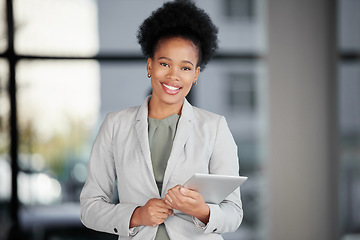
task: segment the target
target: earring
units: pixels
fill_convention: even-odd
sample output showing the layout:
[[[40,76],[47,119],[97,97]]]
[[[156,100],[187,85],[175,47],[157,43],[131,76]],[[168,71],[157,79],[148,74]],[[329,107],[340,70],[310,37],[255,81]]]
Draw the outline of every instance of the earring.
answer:
[[[151,74],[148,73],[147,76],[149,78],[151,78]]]
[[[193,84],[194,86],[197,85],[197,81],[194,81]]]

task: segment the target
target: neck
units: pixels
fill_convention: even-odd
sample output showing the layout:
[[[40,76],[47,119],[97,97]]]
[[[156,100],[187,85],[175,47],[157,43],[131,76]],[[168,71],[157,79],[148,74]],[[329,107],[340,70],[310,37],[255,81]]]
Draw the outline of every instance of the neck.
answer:
[[[181,111],[182,109],[183,103],[180,105],[167,104],[158,102],[152,98],[151,98],[149,103],[148,106],[148,117],[154,118],[157,119],[163,119],[167,117],[176,113],[176,114],[181,115]]]

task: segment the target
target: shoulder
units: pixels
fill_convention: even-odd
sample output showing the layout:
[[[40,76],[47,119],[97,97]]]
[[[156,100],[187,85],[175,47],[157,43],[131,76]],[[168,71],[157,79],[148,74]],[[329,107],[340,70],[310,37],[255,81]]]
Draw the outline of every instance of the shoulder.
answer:
[[[116,136],[120,133],[128,132],[129,130],[134,129],[131,127],[135,124],[136,120],[136,117],[140,107],[139,106],[137,107],[132,107],[119,111],[111,112],[106,115],[105,119],[104,119],[99,131],[101,133],[107,133],[112,138]]]
[[[140,106],[135,106],[137,107],[132,107],[128,108],[118,111],[111,112],[107,114],[103,122],[103,125],[107,126],[115,130],[120,128],[127,127],[130,125],[134,124],[138,111],[139,113]]]
[[[107,114],[107,118],[109,118],[113,120],[113,121],[117,121],[127,119],[135,118],[140,108],[140,106],[136,106],[128,108],[119,111],[111,112]]]
[[[196,107],[193,106],[193,109],[194,117],[198,123],[202,124],[205,123],[210,123],[215,124],[219,123],[220,120],[221,122],[221,119],[224,119],[224,116],[208,111],[207,110]]]
[[[138,106],[130,107],[119,111],[108,113],[107,118],[109,118],[116,122],[133,122],[136,120],[143,120],[147,118],[148,110],[148,104],[150,97],[151,96],[148,96],[143,104]]]
[[[221,115],[193,106],[193,121],[192,121],[195,127],[201,131],[213,132],[213,133],[224,130],[229,131],[229,127],[225,117]]]

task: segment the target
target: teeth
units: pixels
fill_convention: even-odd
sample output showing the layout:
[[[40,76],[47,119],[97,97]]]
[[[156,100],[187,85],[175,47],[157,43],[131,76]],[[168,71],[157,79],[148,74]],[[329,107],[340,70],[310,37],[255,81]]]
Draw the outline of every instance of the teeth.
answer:
[[[162,85],[171,90],[177,90],[181,88],[177,88],[170,86],[169,86],[165,84]]]

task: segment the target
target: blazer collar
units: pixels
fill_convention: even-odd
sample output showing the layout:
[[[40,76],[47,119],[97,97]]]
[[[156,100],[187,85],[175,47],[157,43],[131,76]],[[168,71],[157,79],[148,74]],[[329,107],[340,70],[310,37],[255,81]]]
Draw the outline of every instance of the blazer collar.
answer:
[[[138,112],[136,116],[136,120],[139,121],[143,121],[147,122],[148,112],[148,104],[151,97],[151,95],[147,97],[145,101],[140,107]]]
[[[193,121],[194,120],[194,116],[193,107],[187,100],[185,97],[183,106],[182,108],[181,117],[185,120],[189,121]]]
[[[193,130],[194,121],[195,121],[193,109],[192,105],[185,99],[182,109],[181,116],[179,120],[175,137],[173,143],[172,151],[168,160],[163,181],[162,197],[164,197],[166,193],[169,188],[174,186],[167,186],[171,175],[176,167],[178,162],[180,158],[181,153],[184,151],[185,145],[187,141]],[[177,184],[183,184],[182,182]]]
[[[147,97],[144,103],[139,109],[137,113],[136,118],[135,127],[140,147],[142,153],[148,168],[149,173],[152,178],[153,182],[151,191],[153,192],[154,196],[159,196],[159,191],[158,191],[155,179],[153,172],[153,169],[151,159],[149,143],[148,136],[148,124],[147,120],[148,112],[148,102],[150,98],[150,97],[151,96]]]

